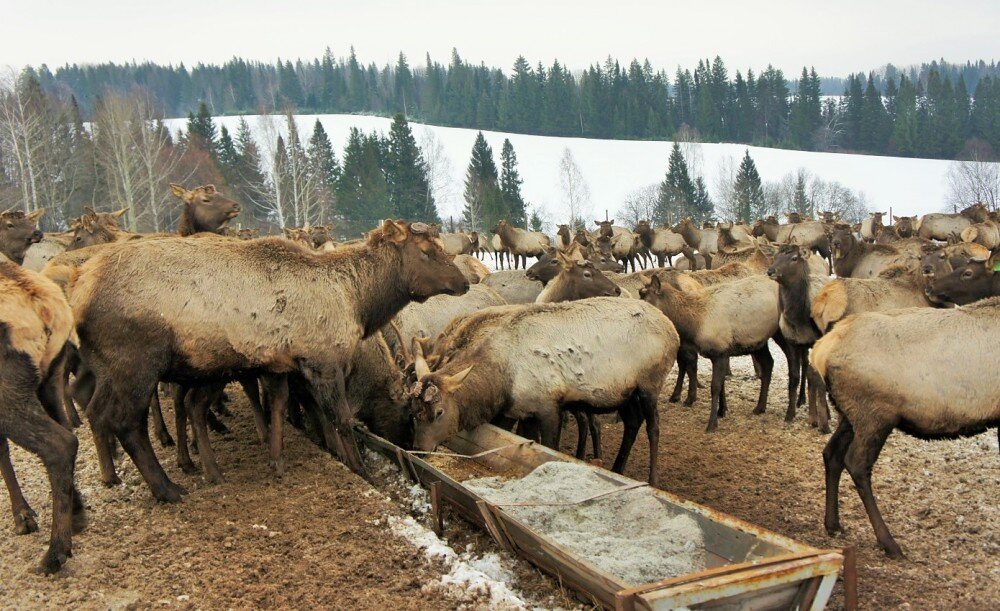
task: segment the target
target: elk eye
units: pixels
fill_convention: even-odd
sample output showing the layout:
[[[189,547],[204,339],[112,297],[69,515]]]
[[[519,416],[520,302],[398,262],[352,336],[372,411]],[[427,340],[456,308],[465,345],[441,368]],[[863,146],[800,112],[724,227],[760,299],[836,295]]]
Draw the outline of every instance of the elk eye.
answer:
[[[963,273],[963,277],[970,278],[974,275],[973,274],[971,270],[967,270]]]
[[[549,263],[552,265],[557,265],[558,263],[558,261],[554,260]]]
[[[443,408],[439,406],[435,408],[434,413],[434,418],[435,420],[439,419],[443,416],[444,412]]]
[[[422,260],[429,260],[429,256],[426,252],[422,251],[421,252],[421,256]]]
[[[592,277],[592,273],[588,271],[585,271],[583,275],[584,275],[584,277],[589,279]]]
[[[795,261],[799,260],[799,256],[797,255],[796,255],[792,257],[792,260]]]

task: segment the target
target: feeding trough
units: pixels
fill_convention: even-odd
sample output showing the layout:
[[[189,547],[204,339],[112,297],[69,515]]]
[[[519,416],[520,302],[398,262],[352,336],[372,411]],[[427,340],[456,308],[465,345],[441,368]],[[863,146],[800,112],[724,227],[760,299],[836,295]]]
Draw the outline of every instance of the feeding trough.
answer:
[[[823,609],[827,603],[840,570],[854,561],[841,551],[814,548],[629,478],[580,461],[488,424],[448,439],[438,453],[407,452],[361,428],[358,432],[366,446],[397,461],[406,475],[430,489],[436,527],[440,528],[443,508],[447,506],[484,529],[507,551],[523,557],[595,603],[608,609]],[[850,608],[854,595],[853,567],[845,571],[847,604]]]

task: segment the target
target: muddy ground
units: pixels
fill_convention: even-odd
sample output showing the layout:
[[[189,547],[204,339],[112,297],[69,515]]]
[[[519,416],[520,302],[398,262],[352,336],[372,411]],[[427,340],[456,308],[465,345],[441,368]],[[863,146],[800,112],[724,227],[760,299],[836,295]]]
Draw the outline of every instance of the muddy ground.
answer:
[[[142,608],[173,605],[185,608],[307,607],[430,609],[485,607],[483,600],[460,598],[430,586],[447,570],[384,528],[385,516],[403,512],[295,431],[287,429],[287,474],[278,481],[268,471],[265,449],[257,442],[244,398],[233,387],[229,436],[212,438],[228,483],[212,487],[174,467],[173,450],[155,447],[171,477],[191,491],[180,506],[157,506],[129,460],[119,461],[124,485],[109,490],[101,487],[89,431],[82,429],[77,478],[89,506],[90,527],[74,539],[75,554],[62,575],[45,578],[29,572],[45,549],[50,518],[47,481],[38,462],[15,447],[13,458],[28,499],[38,512],[42,533],[14,537],[5,492],[0,495],[0,607]],[[784,424],[784,371],[777,371],[767,414],[751,416],[758,387],[746,359],[736,359],[729,387],[731,410],[716,433],[705,434],[709,394],[706,387],[690,410],[661,400],[660,480],[663,488],[817,547],[858,546],[861,608],[990,608],[1000,599],[1000,506],[996,501],[1000,472],[995,432],[960,441],[928,443],[894,433],[875,468],[874,486],[888,524],[907,555],[906,561],[889,561],[879,549],[848,475],[841,486],[842,520],[848,534],[830,539],[822,530],[823,482],[821,452],[827,437],[808,427],[802,412],[792,425]],[[577,605],[564,589],[526,564],[508,560],[516,587],[532,604],[566,607]],[[497,551],[487,535],[462,522],[449,523],[445,533],[455,550]],[[644,480],[648,465],[645,435],[641,432],[625,473]],[[620,423],[603,424],[603,451],[610,464],[620,439]],[[576,434],[570,423],[562,449],[572,451]],[[393,497],[405,504],[405,487],[396,487]],[[830,606],[843,606],[839,584]],[[707,385],[709,373],[702,362],[701,380]]]

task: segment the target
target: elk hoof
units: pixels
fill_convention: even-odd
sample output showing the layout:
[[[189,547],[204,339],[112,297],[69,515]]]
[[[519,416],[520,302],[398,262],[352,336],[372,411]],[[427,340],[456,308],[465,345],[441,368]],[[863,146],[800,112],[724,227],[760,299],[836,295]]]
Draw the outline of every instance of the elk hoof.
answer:
[[[175,441],[173,439],[169,434],[164,433],[162,434],[157,434],[158,440],[162,447],[171,447],[175,445]]]
[[[189,474],[194,474],[198,473],[199,469],[193,462],[189,460],[190,461],[178,461],[178,466],[184,473]]]
[[[102,483],[105,487],[110,488],[118,486],[122,484],[122,481],[115,472],[110,477],[102,478]]]
[[[680,399],[679,395],[675,396],[676,395],[671,395],[668,400],[671,403],[677,403]]]
[[[59,572],[71,555],[70,550],[65,550],[50,548],[43,558],[37,570],[38,574],[51,575]]]
[[[154,496],[157,501],[161,503],[177,503],[181,502],[183,494],[187,494],[187,491],[183,488],[171,482],[167,482],[160,491],[154,492]]]
[[[285,471],[285,461],[282,459],[274,461],[270,461],[268,465],[270,470],[274,473],[275,476],[280,478],[284,475]]]
[[[886,556],[892,559],[897,560],[905,560],[905,556],[901,550],[898,546],[894,544],[893,546],[887,547],[883,546]]]
[[[15,532],[18,535],[25,535],[39,531],[36,519],[37,515],[31,508],[26,508],[14,514]]]
[[[683,402],[683,406],[688,408],[692,407],[695,401],[694,399],[688,399]]]
[[[766,408],[758,405],[752,412],[752,414],[757,415],[764,414]]]
[[[820,432],[824,434],[830,434],[831,430],[828,424],[821,426],[819,429]]]

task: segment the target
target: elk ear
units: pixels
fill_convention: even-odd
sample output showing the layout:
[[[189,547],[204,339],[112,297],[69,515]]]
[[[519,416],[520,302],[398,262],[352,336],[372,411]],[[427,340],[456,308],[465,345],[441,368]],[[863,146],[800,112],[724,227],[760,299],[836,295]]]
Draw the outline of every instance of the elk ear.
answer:
[[[120,218],[124,215],[126,214],[130,207],[126,207],[122,209],[111,213],[111,215],[115,217],[116,218]]]
[[[462,384],[475,365],[470,365],[469,367],[454,375],[443,378],[441,383],[445,391],[452,392],[458,389]]]
[[[84,206],[83,210],[83,214],[86,215],[92,216],[96,216],[96,212],[95,211],[92,207],[88,206]]]
[[[27,215],[27,219],[36,224],[38,220],[45,214],[45,209],[41,208],[32,212]]]
[[[409,232],[405,226],[390,219],[386,219],[384,222],[382,227],[384,235],[391,241],[395,243],[401,243],[405,241]]]
[[[294,230],[289,228],[284,228],[283,231],[287,239],[294,239]]]
[[[650,277],[649,288],[654,291],[659,292],[662,286],[660,278],[658,274],[655,274]]]
[[[208,184],[210,185],[205,185],[201,188],[205,194],[209,196],[213,196],[217,194],[217,190],[214,184]]]
[[[188,192],[185,188],[175,183],[170,184],[171,193],[176,197],[183,199],[187,196]]]
[[[412,348],[414,360],[414,367],[418,380],[422,379],[431,373],[430,369],[424,357],[423,346],[421,342],[417,341],[415,337],[412,344]]]

